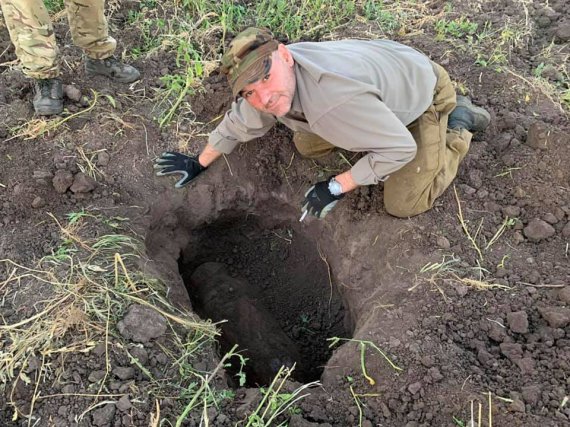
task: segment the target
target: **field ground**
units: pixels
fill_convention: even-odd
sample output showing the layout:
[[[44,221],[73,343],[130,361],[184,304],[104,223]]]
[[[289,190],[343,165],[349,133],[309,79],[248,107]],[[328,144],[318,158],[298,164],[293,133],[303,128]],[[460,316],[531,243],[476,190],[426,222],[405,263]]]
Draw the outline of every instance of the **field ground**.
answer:
[[[0,425],[5,426],[396,426],[566,426],[570,424],[569,382],[570,362],[570,78],[568,72],[570,17],[566,1],[498,0],[446,2],[304,1],[109,1],[110,29],[119,43],[118,56],[140,68],[143,78],[128,87],[84,75],[80,50],[73,46],[60,0],[48,0],[61,52],[66,112],[60,117],[46,120],[33,116],[30,81],[21,75],[5,26],[0,27],[0,336]],[[175,191],[172,179],[154,177],[151,161],[165,149],[197,153],[230,104],[231,95],[224,77],[217,73],[217,60],[231,37],[248,25],[268,26],[285,42],[347,38],[392,38],[421,50],[447,69],[461,92],[492,113],[491,127],[475,139],[454,184],[430,212],[404,221],[384,213],[381,186],[362,188],[345,198],[325,221],[299,221],[301,195],[310,184],[355,162],[350,152],[335,152],[320,162],[303,159],[294,151],[290,131],[279,126],[218,162],[187,189]],[[297,360],[294,370],[279,367]]]

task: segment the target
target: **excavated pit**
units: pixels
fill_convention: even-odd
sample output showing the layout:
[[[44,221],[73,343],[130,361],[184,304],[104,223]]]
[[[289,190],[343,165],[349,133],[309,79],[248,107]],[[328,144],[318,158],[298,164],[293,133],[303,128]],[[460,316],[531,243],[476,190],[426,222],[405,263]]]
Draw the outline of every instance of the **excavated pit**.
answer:
[[[302,383],[319,379],[332,352],[327,337],[352,337],[351,327],[341,296],[333,283],[330,268],[320,247],[305,233],[300,225],[290,222],[268,224],[254,215],[236,211],[209,224],[194,228],[178,262],[179,270],[195,310],[202,318],[225,322],[221,324],[222,335],[219,341],[222,355],[237,343],[248,361],[245,369],[247,385],[269,384],[281,366],[295,366],[293,377]],[[239,368],[236,360],[228,372],[235,374]]]

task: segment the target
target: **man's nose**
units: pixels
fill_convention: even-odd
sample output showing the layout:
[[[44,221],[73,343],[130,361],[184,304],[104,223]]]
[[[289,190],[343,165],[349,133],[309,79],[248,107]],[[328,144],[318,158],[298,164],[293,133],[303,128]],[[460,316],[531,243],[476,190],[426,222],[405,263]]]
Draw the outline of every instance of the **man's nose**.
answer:
[[[266,106],[269,102],[271,98],[271,92],[263,89],[258,92],[260,101],[261,101],[262,105]]]

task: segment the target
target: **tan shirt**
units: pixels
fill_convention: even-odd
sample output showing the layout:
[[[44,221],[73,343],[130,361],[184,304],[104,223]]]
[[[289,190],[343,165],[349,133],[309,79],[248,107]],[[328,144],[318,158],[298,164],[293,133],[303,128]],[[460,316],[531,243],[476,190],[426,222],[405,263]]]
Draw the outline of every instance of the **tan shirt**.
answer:
[[[368,152],[351,169],[355,182],[360,185],[375,184],[386,179],[391,173],[399,169],[414,158],[416,151],[416,143],[406,127],[423,113],[432,104],[436,78],[430,60],[418,51],[393,41],[383,40],[370,41],[345,40],[341,41],[298,43],[287,46],[294,58],[297,87],[291,110],[286,116],[279,118],[257,111],[242,98],[234,102],[222,121],[209,137],[209,144],[215,149],[226,154],[230,153],[238,144],[264,135],[278,120],[294,131],[313,132],[337,147],[356,152]]]

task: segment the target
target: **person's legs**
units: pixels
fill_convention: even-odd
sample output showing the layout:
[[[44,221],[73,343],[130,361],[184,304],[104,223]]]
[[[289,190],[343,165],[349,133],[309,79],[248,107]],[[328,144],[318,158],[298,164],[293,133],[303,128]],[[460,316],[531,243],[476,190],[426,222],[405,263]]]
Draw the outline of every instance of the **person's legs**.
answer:
[[[417,153],[415,159],[394,173],[384,183],[384,201],[387,212],[398,217],[407,217],[417,215],[430,209],[436,200],[447,188],[456,176],[459,164],[465,156],[468,150],[472,135],[467,129],[447,129],[449,115],[454,109],[456,105],[456,94],[448,74],[441,66],[434,64],[439,76],[437,82],[433,103],[424,114],[408,126],[417,144]]]
[[[82,48],[86,56],[85,61],[86,73],[92,75],[103,75],[123,83],[129,83],[138,79],[141,75],[134,67],[122,63],[113,56],[116,49],[116,40],[108,35],[108,27],[104,12],[105,0],[65,0],[70,28],[73,40],[76,45]]]
[[[35,79],[47,79],[54,78],[59,75],[58,56],[58,50],[53,29],[48,12],[42,0],[0,0],[0,3],[12,43],[14,44],[16,54],[21,63],[24,74]]]
[[[300,154],[304,157],[314,159],[322,157],[332,152],[335,148],[335,146],[331,144],[316,134],[304,132],[294,132],[293,141]]]
[[[105,0],[65,0],[66,8],[70,29],[74,44],[83,49],[87,56],[94,59],[103,59],[112,56],[116,48],[116,40],[109,36],[107,21],[104,12]]]
[[[42,0],[0,0],[2,10],[16,54],[22,65],[22,70],[26,76],[35,79],[33,104],[37,114],[44,115],[60,114],[63,110],[63,87],[58,77],[60,73],[58,58],[58,50],[53,29],[48,12]]]

